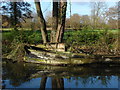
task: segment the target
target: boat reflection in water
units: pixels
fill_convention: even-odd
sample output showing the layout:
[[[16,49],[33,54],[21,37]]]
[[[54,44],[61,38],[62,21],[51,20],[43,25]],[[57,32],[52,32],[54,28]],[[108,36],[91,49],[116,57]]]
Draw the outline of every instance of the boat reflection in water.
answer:
[[[39,88],[43,89],[48,88],[63,88],[61,89],[68,88],[118,88],[118,78],[120,75],[120,71],[119,66],[96,65],[86,66],[70,66],[66,67],[58,66],[52,66],[36,64],[24,63],[19,63],[3,62],[3,77],[2,84],[3,88]]]

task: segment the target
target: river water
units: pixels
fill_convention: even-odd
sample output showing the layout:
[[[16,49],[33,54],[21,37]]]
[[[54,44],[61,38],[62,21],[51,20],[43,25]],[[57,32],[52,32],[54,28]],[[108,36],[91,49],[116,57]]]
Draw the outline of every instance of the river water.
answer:
[[[37,88],[35,89],[44,88],[118,88],[119,84],[119,81],[118,81],[120,74],[120,66],[112,66],[100,65],[82,66],[70,66],[66,67],[60,66],[53,66],[36,64],[26,63],[17,63],[7,62],[3,62],[2,68],[3,66],[2,75],[2,87],[6,89],[7,88]]]

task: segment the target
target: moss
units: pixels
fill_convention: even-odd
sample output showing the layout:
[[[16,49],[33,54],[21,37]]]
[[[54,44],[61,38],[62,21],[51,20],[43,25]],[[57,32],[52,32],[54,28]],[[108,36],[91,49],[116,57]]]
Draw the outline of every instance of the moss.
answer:
[[[42,44],[38,44],[37,46],[36,44],[36,47],[41,48],[46,48],[46,46]]]
[[[13,49],[6,57],[6,58],[11,59],[14,61],[18,61],[18,62],[23,60],[23,58],[25,54],[24,45],[26,44],[21,43],[20,44],[16,44],[16,45]]]
[[[41,59],[35,58],[30,58],[25,56],[24,59],[24,61],[27,61],[31,59],[35,61],[46,62],[46,61]]]

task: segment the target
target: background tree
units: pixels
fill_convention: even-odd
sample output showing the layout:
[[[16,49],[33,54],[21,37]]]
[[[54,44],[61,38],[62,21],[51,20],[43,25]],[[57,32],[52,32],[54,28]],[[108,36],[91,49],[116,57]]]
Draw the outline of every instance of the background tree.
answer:
[[[107,9],[107,6],[105,2],[101,2],[95,1],[97,2],[91,2],[91,22],[93,29],[97,29],[100,24],[101,18],[104,17],[105,14]]]
[[[117,29],[118,27],[118,3],[116,3],[116,5],[112,7],[110,7],[106,13],[106,14],[108,18],[108,25],[110,29]]]
[[[52,12],[50,11],[48,11],[46,17],[45,16],[47,27],[52,27],[52,20],[53,22],[52,18],[53,20],[52,16]]]
[[[40,24],[39,20],[40,20],[37,15],[37,13],[33,13],[35,14],[32,14],[32,18],[26,18],[25,21],[22,21],[21,25],[22,23],[22,28],[26,28],[32,30],[39,30],[40,28]]]
[[[10,22],[10,17],[6,15],[2,15],[2,28],[9,28],[11,23]]]
[[[82,30],[86,29],[84,30],[90,30],[91,28],[90,16],[86,15],[82,15],[80,18],[80,25]]]
[[[80,27],[80,15],[78,14],[73,14],[70,18],[70,24],[73,29],[79,29]]]
[[[3,15],[7,15],[10,16],[11,26],[12,28],[13,26],[14,30],[17,30],[17,27],[20,26],[21,26],[21,21],[24,21],[26,17],[27,18],[31,18],[31,15],[32,11],[30,9],[31,5],[27,2],[2,2],[5,4],[2,4],[1,9],[2,7],[1,11],[2,9],[1,13],[3,11],[5,12],[1,14]]]
[[[65,27],[67,28],[71,28],[71,25],[70,18],[66,18],[66,22]]]

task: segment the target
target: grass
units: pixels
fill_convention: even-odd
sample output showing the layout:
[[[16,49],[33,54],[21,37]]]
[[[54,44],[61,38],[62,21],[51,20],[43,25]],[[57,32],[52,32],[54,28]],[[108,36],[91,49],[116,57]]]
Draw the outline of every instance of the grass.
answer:
[[[2,31],[9,31],[14,30],[14,28],[2,28]],[[31,30],[31,28],[18,28],[18,30]]]
[[[70,41],[72,42],[77,39],[79,42],[91,41],[89,42],[91,42],[99,40],[99,37],[102,37],[104,34],[104,30],[84,30],[82,31],[65,31],[63,39],[64,42],[70,42]],[[42,36],[40,31],[39,30],[33,31],[29,30],[25,30],[19,31],[19,33],[12,32],[11,30],[3,30],[2,33],[2,40],[5,41],[3,40],[7,40],[11,42],[12,42],[15,37],[16,37],[21,33],[23,40],[24,43],[35,44],[42,43]],[[108,30],[108,34],[113,34],[110,36],[114,35],[115,37],[118,33],[118,30]],[[48,35],[49,35],[48,37],[50,38],[50,31],[48,31]]]

